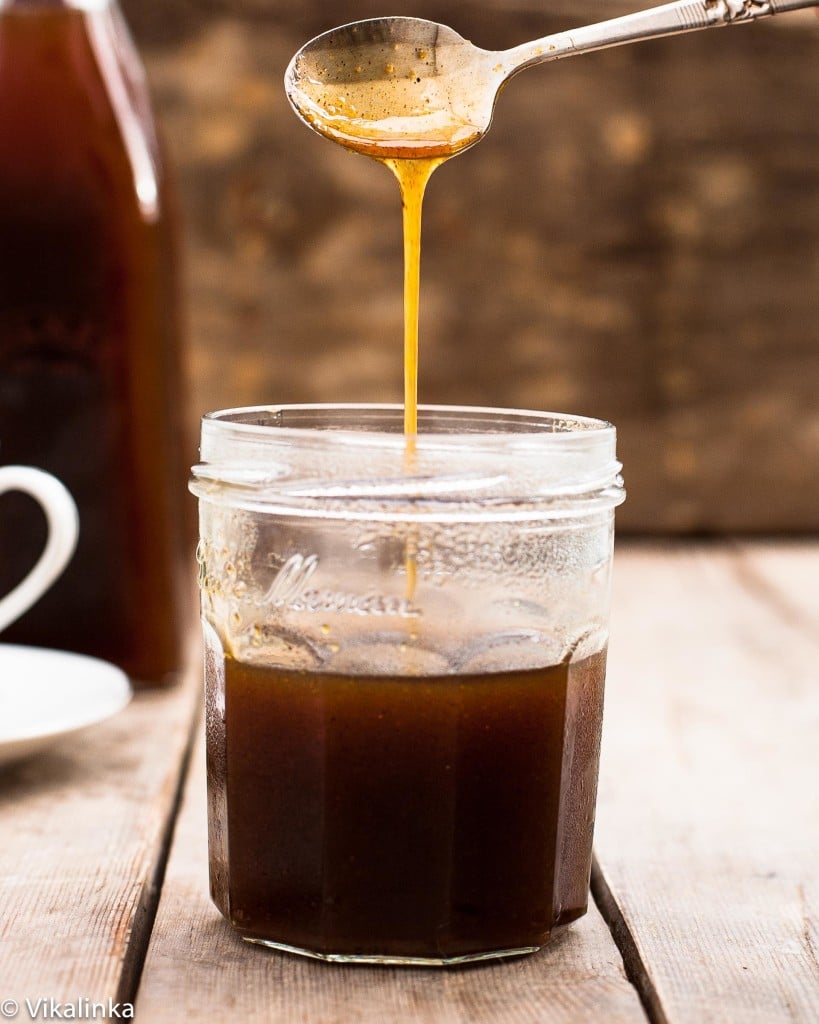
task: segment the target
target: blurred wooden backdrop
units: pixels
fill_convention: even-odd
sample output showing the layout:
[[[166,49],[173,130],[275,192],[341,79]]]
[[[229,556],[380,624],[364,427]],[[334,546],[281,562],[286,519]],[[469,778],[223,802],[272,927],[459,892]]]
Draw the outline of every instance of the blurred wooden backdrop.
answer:
[[[638,532],[807,531],[819,525],[819,24],[808,11],[749,26],[722,29],[592,54],[529,71],[512,82],[500,100],[492,133],[479,146],[435,172],[425,208],[422,297],[421,401],[545,408],[602,416],[616,423],[630,498],[619,514],[620,530]],[[124,8],[143,54],[177,173],[186,230],[186,283],[195,411],[246,403],[352,400],[401,401],[401,258],[398,190],[385,168],[324,141],[301,126],[286,104],[281,77],[294,50],[312,35],[346,21],[388,13],[424,16],[447,23],[482,47],[499,48],[642,6],[611,0],[408,0],[399,3],[260,0],[125,0]]]

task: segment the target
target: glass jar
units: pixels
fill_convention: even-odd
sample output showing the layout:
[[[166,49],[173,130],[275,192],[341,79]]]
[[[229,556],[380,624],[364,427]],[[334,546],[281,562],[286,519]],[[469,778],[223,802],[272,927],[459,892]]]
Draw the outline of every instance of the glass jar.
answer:
[[[233,926],[247,940],[331,960],[443,964],[534,951],[587,909],[603,698],[614,508],[624,499],[613,426],[594,419],[515,410],[421,407],[417,437],[403,437],[401,406],[293,406],[228,410],[207,415],[202,422],[201,464],[194,468],[192,486],[200,507],[199,565],[206,664],[210,866],[212,899]]]

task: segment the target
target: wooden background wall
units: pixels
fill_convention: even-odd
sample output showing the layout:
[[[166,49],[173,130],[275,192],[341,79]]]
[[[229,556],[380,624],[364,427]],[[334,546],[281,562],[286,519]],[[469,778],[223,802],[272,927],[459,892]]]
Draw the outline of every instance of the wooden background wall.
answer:
[[[602,416],[617,423],[629,497],[618,518],[623,532],[814,531],[819,523],[819,23],[808,11],[749,26],[717,30],[584,56],[530,71],[514,80],[501,98],[492,132],[478,147],[441,168],[430,183],[426,208],[422,294],[421,401],[547,408]],[[388,171],[312,135],[289,112],[281,84],[285,66],[300,43],[335,24],[386,13],[416,14],[448,23],[479,45],[496,49],[640,7],[615,0],[408,0],[397,3],[316,0],[125,0],[124,9],[140,46],[177,171],[186,231],[186,282],[194,411],[247,403],[352,400],[401,401],[401,274],[399,199]]]

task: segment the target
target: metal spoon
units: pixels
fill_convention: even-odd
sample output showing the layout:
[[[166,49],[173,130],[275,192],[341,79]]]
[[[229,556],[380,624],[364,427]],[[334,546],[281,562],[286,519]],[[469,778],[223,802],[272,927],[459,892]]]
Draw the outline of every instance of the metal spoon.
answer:
[[[523,44],[506,51],[489,51],[476,47],[447,26],[416,18],[390,17],[357,22],[326,32],[306,44],[293,58],[284,77],[287,96],[298,115],[314,130],[352,149],[382,158],[447,157],[474,144],[489,130],[498,93],[508,79],[521,70],[551,60],[631,42],[716,26],[746,23],[766,16],[818,5],[819,0],[680,0],[669,4]]]

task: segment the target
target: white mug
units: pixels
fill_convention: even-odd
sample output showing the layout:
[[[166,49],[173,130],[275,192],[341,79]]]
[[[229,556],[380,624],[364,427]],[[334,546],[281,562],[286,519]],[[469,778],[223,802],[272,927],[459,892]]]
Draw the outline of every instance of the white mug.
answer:
[[[49,474],[31,467],[10,465],[0,467],[0,495],[9,491],[19,491],[28,494],[40,504],[46,516],[48,535],[45,547],[37,562],[25,578],[9,593],[0,599],[0,631],[6,628],[26,611],[44,594],[60,575],[72,556],[76,546],[79,530],[79,519],[76,505],[70,493],[61,482]]]

